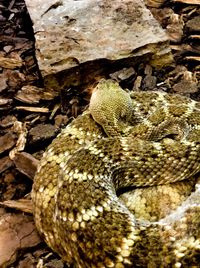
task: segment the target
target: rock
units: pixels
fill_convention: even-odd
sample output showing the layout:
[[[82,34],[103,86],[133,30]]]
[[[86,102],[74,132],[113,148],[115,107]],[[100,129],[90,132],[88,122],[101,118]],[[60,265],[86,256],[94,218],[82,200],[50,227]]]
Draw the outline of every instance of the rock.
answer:
[[[32,18],[36,41],[36,54],[39,66],[46,85],[54,88],[61,89],[72,84],[76,85],[84,82],[85,77],[83,74],[84,64],[102,60],[116,61],[130,58],[132,65],[136,64],[132,58],[140,55],[152,54],[154,59],[153,64],[160,67],[165,64],[169,64],[171,60],[167,37],[164,31],[157,22],[141,0],[128,0],[122,1],[118,0],[114,1],[110,0],[105,1],[93,0],[80,1],[70,0],[56,1],[58,0],[50,0],[46,1],[40,0],[25,0],[28,9]],[[94,66],[90,66],[91,70],[95,69]],[[160,60],[163,55],[164,61]]]
[[[1,216],[0,221],[0,267],[10,267],[9,264],[13,263],[16,259],[18,251],[27,248],[33,247],[39,244],[41,240],[40,239],[35,228],[33,220],[31,216],[20,214],[12,214],[8,213]]]

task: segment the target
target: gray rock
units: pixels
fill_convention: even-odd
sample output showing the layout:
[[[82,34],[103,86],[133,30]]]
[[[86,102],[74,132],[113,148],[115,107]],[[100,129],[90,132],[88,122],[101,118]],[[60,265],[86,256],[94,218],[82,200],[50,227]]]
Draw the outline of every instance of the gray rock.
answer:
[[[141,0],[126,0],[122,1],[118,0],[113,1],[111,0],[86,0],[82,1],[68,0],[59,1],[53,0],[34,0],[25,0],[27,6],[31,17],[32,18],[36,41],[36,51],[38,63],[42,74],[44,78],[50,76],[52,80],[54,76],[58,72],[74,68],[74,75],[76,72],[76,67],[84,63],[104,59],[113,61],[150,53],[159,57],[170,53],[170,49],[167,43],[167,37],[164,31],[157,22]],[[170,57],[164,60],[164,64],[172,60]],[[73,73],[68,84],[73,84]],[[65,81],[60,81],[58,86],[62,86]],[[50,86],[57,87],[56,83]],[[66,76],[70,77],[68,72]],[[59,76],[55,79],[59,80]]]

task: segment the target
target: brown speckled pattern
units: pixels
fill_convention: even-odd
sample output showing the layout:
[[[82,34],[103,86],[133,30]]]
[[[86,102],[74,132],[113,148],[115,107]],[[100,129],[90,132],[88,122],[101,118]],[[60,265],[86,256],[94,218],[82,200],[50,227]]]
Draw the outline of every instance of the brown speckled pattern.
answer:
[[[112,113],[117,119],[114,124],[114,133],[112,133],[113,119],[109,122],[100,119],[105,115],[100,114],[96,121],[103,125],[105,121],[109,129],[104,125],[100,126],[93,119],[88,111],[76,119],[61,132],[48,148],[41,161],[34,182],[32,193],[36,226],[49,246],[62,257],[65,262],[79,268],[103,268],[146,267],[150,268],[161,267],[193,267],[198,268],[200,261],[200,183],[197,178],[200,170],[200,104],[190,99],[177,95],[170,95],[159,92],[132,92],[131,96],[133,111],[126,109],[121,113],[123,107],[114,100],[109,92],[109,103],[105,97],[105,106],[101,103],[99,109],[106,112],[113,108]],[[122,89],[113,82],[105,80],[98,85],[98,89],[114,87],[116,91]],[[98,117],[98,102],[96,102],[97,109],[95,112]]]

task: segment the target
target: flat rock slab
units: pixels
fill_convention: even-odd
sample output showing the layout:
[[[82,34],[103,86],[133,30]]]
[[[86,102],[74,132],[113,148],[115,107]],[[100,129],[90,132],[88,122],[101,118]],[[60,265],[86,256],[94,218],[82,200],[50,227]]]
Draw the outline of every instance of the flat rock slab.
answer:
[[[141,0],[86,0],[82,1],[70,0],[25,0],[29,12],[33,23],[36,41],[36,54],[39,66],[43,77],[54,74],[64,70],[79,66],[84,63],[101,59],[114,60],[118,60],[131,57],[149,52],[157,56],[164,55],[170,52],[170,48],[167,44],[167,37],[164,31],[157,22]]]
[[[0,217],[0,267],[15,267],[13,266],[8,266],[16,260],[18,252],[21,250],[25,250],[29,248],[33,247],[39,244],[41,240],[36,230],[32,216],[28,215],[7,213]]]

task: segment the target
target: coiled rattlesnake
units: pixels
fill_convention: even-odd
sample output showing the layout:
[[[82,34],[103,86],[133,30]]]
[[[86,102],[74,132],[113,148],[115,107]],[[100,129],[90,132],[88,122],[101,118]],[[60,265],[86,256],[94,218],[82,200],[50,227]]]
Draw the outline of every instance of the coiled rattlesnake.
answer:
[[[200,259],[200,185],[195,177],[200,170],[200,104],[188,98],[177,95],[172,95],[160,92],[135,92],[130,94],[124,91],[113,80],[101,80],[92,96],[90,108],[65,128],[52,143],[48,148],[42,159],[35,178],[32,193],[36,226],[49,246],[62,257],[64,261],[77,267],[96,267],[100,268],[109,267],[121,268],[126,267],[199,267]]]

